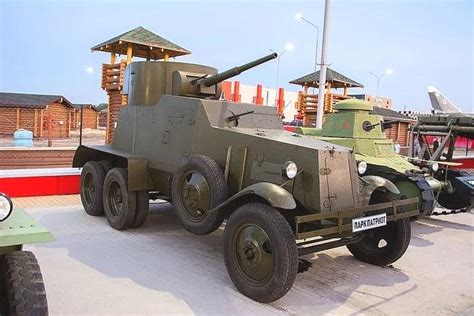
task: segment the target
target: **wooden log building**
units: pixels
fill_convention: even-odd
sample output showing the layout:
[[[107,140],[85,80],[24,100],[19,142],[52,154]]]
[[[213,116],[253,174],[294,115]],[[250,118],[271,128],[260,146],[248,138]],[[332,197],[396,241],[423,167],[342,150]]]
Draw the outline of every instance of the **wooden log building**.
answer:
[[[81,105],[83,110],[83,128],[98,129],[99,125],[99,111],[91,104],[73,104],[74,109],[73,109],[71,117],[71,129],[76,129],[80,128],[81,112]]]
[[[123,94],[124,74],[126,66],[131,62],[133,57],[145,58],[147,60],[161,60],[168,61],[169,58],[190,54],[190,51],[142,27],[138,27],[97,45],[91,48],[92,51],[110,52],[110,64],[103,64],[102,71],[102,81],[101,86],[107,93],[109,97],[108,107],[106,135],[106,143],[110,143],[113,139],[116,125],[121,107],[128,105],[127,95]],[[126,55],[126,60],[116,61],[116,54],[121,55]]]
[[[69,137],[70,131],[70,125],[73,106],[67,99],[59,95],[47,95],[0,92],[0,135],[7,136],[13,135],[14,132],[19,129],[25,129],[33,132],[33,137],[38,138],[47,138],[51,126],[51,138],[65,138]]]
[[[318,101],[318,92],[312,94],[309,92],[309,88],[319,88],[319,80],[320,72],[316,71],[293,80],[288,83],[302,86],[303,91],[299,92],[298,100],[296,103],[299,119],[303,120],[303,124],[306,126],[315,126]],[[333,112],[333,105],[340,101],[351,98],[348,94],[348,88],[363,88],[363,85],[351,79],[328,67],[327,70],[325,88],[326,88],[324,104],[324,114]],[[342,89],[342,91],[337,91],[337,89]]]

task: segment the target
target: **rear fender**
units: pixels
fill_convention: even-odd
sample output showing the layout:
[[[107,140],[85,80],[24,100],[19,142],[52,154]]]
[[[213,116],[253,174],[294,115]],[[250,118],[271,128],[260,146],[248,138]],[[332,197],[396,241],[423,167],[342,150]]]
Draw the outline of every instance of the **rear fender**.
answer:
[[[394,194],[400,194],[400,192],[393,182],[387,179],[379,176],[374,176],[370,175],[372,176],[367,176],[361,177],[361,190],[360,195],[362,199],[362,203],[364,206],[369,204],[371,196],[374,191],[378,189],[384,189]]]
[[[146,158],[125,155],[107,146],[99,146],[89,147],[80,145],[76,150],[73,161],[73,167],[79,168],[89,161],[97,161],[106,160],[111,162],[114,167],[124,168],[128,168],[128,186],[130,191],[151,190],[153,189],[152,181],[148,169],[147,164],[148,162]]]

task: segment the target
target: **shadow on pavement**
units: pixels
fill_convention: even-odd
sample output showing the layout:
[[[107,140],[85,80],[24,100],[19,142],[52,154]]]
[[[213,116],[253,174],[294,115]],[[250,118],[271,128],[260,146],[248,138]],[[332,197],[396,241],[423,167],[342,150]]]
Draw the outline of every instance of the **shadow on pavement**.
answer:
[[[359,292],[362,285],[388,287],[410,280],[405,273],[394,268],[382,268],[359,262],[351,256],[346,255],[331,257],[324,253],[304,257],[313,263],[308,271],[299,274],[292,290],[282,299],[269,305],[259,304],[241,295],[233,286],[225,268],[222,252],[222,229],[210,235],[196,236],[187,232],[182,227],[169,204],[152,206],[149,218],[142,228],[124,231],[116,231],[109,227],[105,218],[87,216],[84,212],[76,210],[46,214],[40,217],[41,223],[51,230],[57,239],[56,242],[38,245],[38,247],[67,249],[69,256],[111,278],[128,278],[140,285],[156,291],[169,293],[185,301],[195,314],[238,314],[243,312],[240,302],[245,301],[245,306],[265,312],[314,313],[329,312],[345,303],[354,292]],[[362,294],[373,297],[366,303],[351,304],[351,310],[362,312],[413,290],[413,288],[388,297],[363,292]],[[301,308],[310,308],[307,312]]]

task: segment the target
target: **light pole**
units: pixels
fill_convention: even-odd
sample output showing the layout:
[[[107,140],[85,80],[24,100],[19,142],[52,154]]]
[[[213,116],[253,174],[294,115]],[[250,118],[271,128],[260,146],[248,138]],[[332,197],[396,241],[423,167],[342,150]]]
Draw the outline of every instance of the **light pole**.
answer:
[[[327,60],[328,50],[327,43],[329,31],[330,11],[330,0],[325,0],[324,22],[323,25],[322,50],[320,68],[319,81],[318,79],[319,85],[318,102],[316,120],[316,128],[321,129],[322,125],[324,110],[325,96],[326,74],[327,67],[328,65]]]
[[[318,55],[319,37],[319,27],[310,21],[305,18],[301,13],[296,13],[295,18],[298,20],[304,21],[305,22],[316,29],[316,42],[315,57],[315,61],[314,70],[317,71],[318,59]]]
[[[393,72],[393,70],[389,68],[387,69],[386,69],[384,73],[380,75],[378,75],[373,72],[368,72],[377,79],[377,83],[376,98],[377,99],[379,95],[379,90],[380,82],[383,77],[391,75]]]
[[[279,79],[279,75],[280,61],[281,55],[282,57],[284,53],[288,51],[292,51],[294,49],[294,45],[291,43],[287,43],[284,48],[279,54],[278,52],[277,63],[276,81],[275,94],[275,101],[278,97]],[[274,50],[270,49],[270,51],[275,52]]]

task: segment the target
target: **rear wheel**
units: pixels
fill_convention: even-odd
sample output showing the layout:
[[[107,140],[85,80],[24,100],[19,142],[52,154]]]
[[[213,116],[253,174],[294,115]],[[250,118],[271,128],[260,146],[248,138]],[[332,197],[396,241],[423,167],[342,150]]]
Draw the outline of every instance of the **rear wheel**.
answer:
[[[215,161],[208,157],[201,155],[192,155],[183,162],[174,176],[171,187],[172,202],[179,218],[187,230],[195,234],[206,234],[211,233],[217,229],[222,223],[224,219],[224,214],[217,212],[208,212],[213,208],[226,200],[228,196],[228,191],[223,172]]]
[[[83,167],[80,178],[80,193],[81,199],[85,212],[90,215],[95,216],[99,216],[104,214],[103,201],[103,185],[106,174],[102,166],[98,162],[94,161],[88,161]]]
[[[48,315],[48,311],[46,293],[39,265],[34,255],[28,251],[16,251],[0,257],[0,279],[2,284],[0,284],[0,315]]]
[[[136,193],[134,192],[128,191],[128,174],[126,169],[120,168],[113,168],[108,172],[104,182],[103,198],[104,202],[104,209],[106,217],[111,227],[118,230],[123,230],[132,226],[136,213]]]
[[[131,226],[131,228],[138,228],[142,226],[145,222],[147,218],[149,211],[149,192],[146,190],[142,191],[137,191],[136,194],[136,213],[135,217]]]
[[[298,268],[298,257],[296,244],[293,233],[288,223],[280,213],[270,206],[258,203],[250,203],[239,207],[231,216],[226,225],[224,233],[224,257],[227,270],[232,281],[241,293],[257,301],[267,303],[277,300],[285,295],[290,289],[294,283]]]

